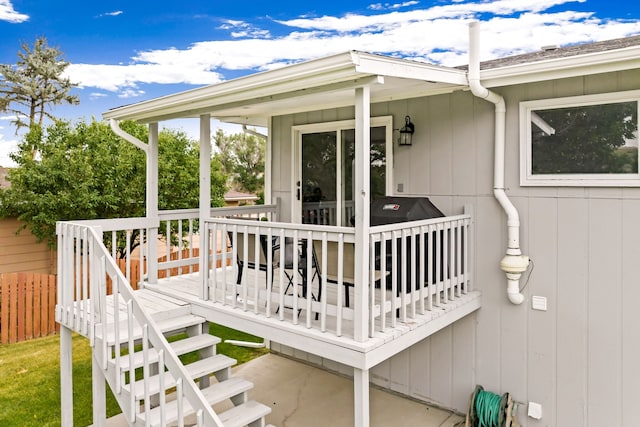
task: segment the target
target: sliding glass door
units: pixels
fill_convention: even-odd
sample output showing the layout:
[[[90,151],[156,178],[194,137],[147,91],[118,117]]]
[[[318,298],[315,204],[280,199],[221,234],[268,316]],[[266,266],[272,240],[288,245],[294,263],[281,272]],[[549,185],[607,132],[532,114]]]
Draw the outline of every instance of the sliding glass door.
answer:
[[[300,161],[296,183],[296,198],[299,203],[300,222],[314,224],[350,226],[354,224],[354,185],[355,130],[351,122],[333,123],[334,130],[329,124],[317,125],[326,129],[314,131],[314,125],[306,126],[299,133]],[[370,138],[370,180],[371,200],[387,195],[390,187],[391,125],[390,118],[372,119]]]

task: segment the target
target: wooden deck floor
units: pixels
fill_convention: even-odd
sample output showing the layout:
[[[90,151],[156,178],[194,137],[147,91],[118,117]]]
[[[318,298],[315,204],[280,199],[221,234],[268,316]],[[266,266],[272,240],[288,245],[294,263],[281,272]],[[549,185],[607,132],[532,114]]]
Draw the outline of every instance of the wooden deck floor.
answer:
[[[152,289],[139,289],[134,292],[140,304],[147,313],[156,321],[166,320],[177,316],[191,314],[191,304],[183,299],[176,298],[166,294],[160,293]],[[113,295],[108,295],[105,299],[105,306],[108,319],[112,319],[107,324],[107,330],[113,330],[112,326],[114,321],[116,310],[118,322],[123,326],[126,322],[128,317],[127,306],[122,298],[117,298]],[[75,301],[74,314],[70,317],[75,320],[69,326],[76,332],[86,337],[89,329],[88,316],[84,317],[81,313],[91,313],[91,300]],[[86,318],[86,324],[82,319]]]

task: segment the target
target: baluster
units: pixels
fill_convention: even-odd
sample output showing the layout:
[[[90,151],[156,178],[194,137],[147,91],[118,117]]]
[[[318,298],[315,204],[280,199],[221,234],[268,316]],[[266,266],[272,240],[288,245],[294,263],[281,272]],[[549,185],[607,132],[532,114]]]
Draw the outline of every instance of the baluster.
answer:
[[[321,239],[321,259],[320,263],[321,267],[320,277],[321,283],[320,282],[321,295],[325,295],[325,297],[321,299],[321,311],[320,328],[322,332],[326,331],[327,303],[328,296],[327,291],[327,239],[328,237],[327,232],[323,232]],[[341,290],[342,289],[338,288],[338,294],[341,294]]]
[[[369,280],[368,282],[370,299],[369,306],[370,323],[369,328],[369,336],[372,337],[375,335],[375,321],[376,317],[375,308],[375,294],[376,296],[375,287],[375,244],[374,240],[370,235],[369,244]],[[382,306],[381,308],[381,314],[382,312]]]
[[[342,336],[342,322],[344,314],[342,297],[342,293],[344,284],[343,278],[344,272],[344,234],[340,233],[338,237],[338,253],[336,262],[338,266],[337,303],[337,310],[338,308],[336,323],[336,336]]]
[[[425,263],[425,256],[430,252],[426,250],[425,246],[427,243],[425,237],[425,226],[421,226],[419,230],[419,256],[418,260],[419,266],[419,276],[418,280],[419,286],[419,301],[420,299],[419,312],[421,316],[425,314],[425,268],[427,267]],[[428,293],[428,288],[426,290]]]
[[[381,330],[383,333],[386,328],[386,316],[387,314],[386,307],[387,287],[386,289],[387,277],[387,259],[386,261],[387,253],[387,234],[381,232],[380,237],[380,256],[381,278],[381,306],[382,310],[381,317]],[[394,315],[392,311],[392,318]],[[392,300],[393,302],[393,295]]]

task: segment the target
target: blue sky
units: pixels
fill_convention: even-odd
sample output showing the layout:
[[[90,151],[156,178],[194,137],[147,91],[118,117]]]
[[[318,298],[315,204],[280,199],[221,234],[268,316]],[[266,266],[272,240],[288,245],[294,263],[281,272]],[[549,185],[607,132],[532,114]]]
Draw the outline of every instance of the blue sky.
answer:
[[[537,50],[545,45],[562,45],[610,39],[640,34],[640,2],[633,0],[455,0],[385,2],[346,0],[337,2],[213,1],[198,0],[174,2],[139,0],[85,1],[0,0],[0,63],[15,64],[21,43],[31,44],[39,36],[45,36],[51,46],[58,46],[72,65],[67,70],[68,77],[82,86],[73,91],[82,99],[80,106],[55,108],[55,116],[72,120],[100,115],[108,109],[309,59],[353,49],[391,55],[445,65],[461,65],[467,62],[467,24],[472,20],[483,21],[481,34],[482,60]],[[7,154],[14,149],[18,140],[7,116],[0,113],[0,166],[12,166]],[[177,122],[175,126],[191,132],[189,126]],[[231,132],[238,128],[213,124]]]

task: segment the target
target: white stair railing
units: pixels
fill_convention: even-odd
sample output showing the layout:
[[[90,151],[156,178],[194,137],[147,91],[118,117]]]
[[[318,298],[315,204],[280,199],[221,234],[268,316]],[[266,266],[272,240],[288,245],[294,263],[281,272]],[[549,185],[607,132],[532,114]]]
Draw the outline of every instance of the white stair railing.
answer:
[[[177,399],[184,397],[195,410],[200,425],[223,427],[222,422],[209,405],[175,352],[169,345],[161,330],[140,304],[128,280],[120,270],[103,242],[101,229],[90,225],[67,222],[58,224],[59,275],[58,290],[58,304],[56,308],[56,320],[63,325],[89,337],[96,358],[124,413],[133,424],[140,414],[137,409],[133,387],[136,380],[134,364],[129,359],[128,394],[124,392],[126,387],[120,374],[122,370],[121,361],[123,357],[132,357],[136,342],[142,341],[144,357],[143,381],[153,374],[149,360],[149,346],[161,355],[157,372],[168,371],[179,384]],[[153,398],[146,387],[144,398],[146,412],[150,409],[149,405]],[[161,390],[158,404],[163,412],[165,390]],[[128,356],[121,354],[122,344],[126,344]],[[107,294],[107,281],[112,284],[112,294]],[[114,365],[113,375],[109,374],[109,363]]]

